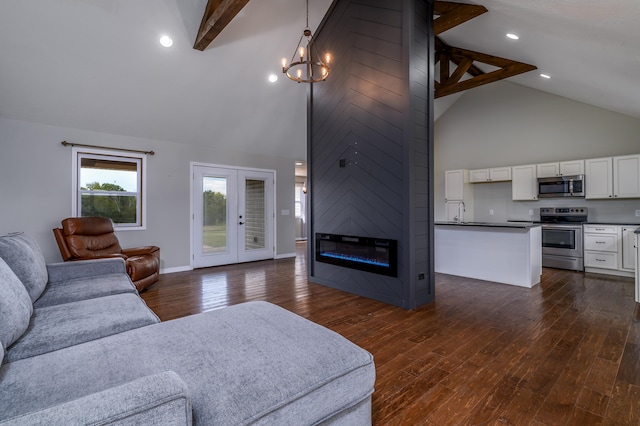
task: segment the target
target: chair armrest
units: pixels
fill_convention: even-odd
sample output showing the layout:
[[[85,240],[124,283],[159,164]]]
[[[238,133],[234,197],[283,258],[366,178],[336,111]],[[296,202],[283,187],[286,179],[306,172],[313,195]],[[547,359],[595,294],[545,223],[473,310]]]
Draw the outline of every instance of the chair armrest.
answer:
[[[155,255],[159,251],[159,247],[155,246],[142,246],[144,247],[139,247],[123,249],[121,253],[128,257],[144,255],[150,254]]]
[[[107,274],[118,273],[126,273],[126,268],[124,259],[120,257],[114,258],[106,258],[55,263],[47,264],[49,283],[55,282]]]
[[[192,413],[191,400],[187,386],[175,372],[170,371],[160,373],[140,378],[131,382],[38,411],[15,417],[4,421],[0,421],[0,425],[70,425],[101,424],[136,425],[140,424],[151,425],[192,425]]]

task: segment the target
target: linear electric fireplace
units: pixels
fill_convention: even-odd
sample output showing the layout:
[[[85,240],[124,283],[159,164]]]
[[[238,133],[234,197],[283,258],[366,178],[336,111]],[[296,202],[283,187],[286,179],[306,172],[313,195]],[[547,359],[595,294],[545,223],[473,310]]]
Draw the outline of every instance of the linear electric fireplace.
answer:
[[[397,241],[393,240],[364,237],[316,233],[316,261],[390,276],[397,277]]]

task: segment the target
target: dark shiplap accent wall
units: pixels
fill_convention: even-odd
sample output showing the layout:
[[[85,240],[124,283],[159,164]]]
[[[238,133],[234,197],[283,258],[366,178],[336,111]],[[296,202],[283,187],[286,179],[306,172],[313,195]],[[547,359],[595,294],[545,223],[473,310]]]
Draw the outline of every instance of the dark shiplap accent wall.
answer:
[[[331,51],[334,61],[331,74],[327,81],[313,85],[309,98],[309,144],[308,155],[310,214],[310,255],[309,280],[410,309],[434,299],[432,178],[433,138],[432,121],[433,65],[431,23],[431,1],[424,0],[336,0],[315,36],[320,52]],[[396,278],[315,262],[313,255],[316,232],[385,238],[398,240],[399,274]],[[344,160],[346,167],[340,167],[340,160]]]

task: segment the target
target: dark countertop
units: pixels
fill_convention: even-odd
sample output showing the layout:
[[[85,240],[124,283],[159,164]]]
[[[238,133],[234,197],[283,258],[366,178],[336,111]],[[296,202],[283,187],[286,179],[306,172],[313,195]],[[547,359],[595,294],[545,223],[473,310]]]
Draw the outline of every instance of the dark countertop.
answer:
[[[437,225],[460,226],[473,226],[480,227],[503,228],[515,228],[526,229],[536,227],[542,225],[539,223],[525,222],[506,222],[502,223],[480,222],[462,222],[462,223],[442,221],[437,221],[433,224]]]
[[[636,226],[640,227],[640,223],[620,222],[586,222],[585,225],[606,225],[627,226]]]

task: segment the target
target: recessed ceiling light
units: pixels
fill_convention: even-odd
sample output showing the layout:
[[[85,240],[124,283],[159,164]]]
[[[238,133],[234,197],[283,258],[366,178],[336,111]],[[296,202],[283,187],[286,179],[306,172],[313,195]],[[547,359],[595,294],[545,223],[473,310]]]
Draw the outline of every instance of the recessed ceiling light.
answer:
[[[272,83],[274,83],[278,80],[278,76],[277,75],[272,73],[268,77],[268,81]]]
[[[547,79],[550,79],[551,77],[551,76],[547,74],[542,73],[541,72],[540,77]]]
[[[160,44],[165,47],[171,47],[173,43],[173,42],[172,38],[166,35],[164,35],[160,37]]]
[[[302,166],[303,163],[298,161],[294,163],[296,164],[294,165],[298,166]]]
[[[518,40],[519,38],[519,36],[513,33],[507,33],[506,36],[507,37],[514,40]]]

